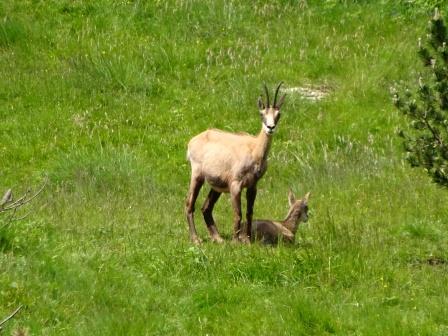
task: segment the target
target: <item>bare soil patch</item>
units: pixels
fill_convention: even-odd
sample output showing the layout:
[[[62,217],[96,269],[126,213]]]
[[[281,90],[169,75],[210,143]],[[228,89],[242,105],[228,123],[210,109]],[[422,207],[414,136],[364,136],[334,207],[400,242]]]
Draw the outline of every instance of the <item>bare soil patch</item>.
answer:
[[[283,92],[297,94],[299,95],[304,99],[317,102],[325,98],[331,91],[329,87],[325,85],[306,85],[302,86],[293,87],[285,88]]]

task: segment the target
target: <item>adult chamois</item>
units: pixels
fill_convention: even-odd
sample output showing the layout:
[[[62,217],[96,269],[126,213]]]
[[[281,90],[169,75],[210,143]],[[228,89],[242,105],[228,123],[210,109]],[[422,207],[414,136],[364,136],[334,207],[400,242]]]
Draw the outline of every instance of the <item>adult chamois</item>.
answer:
[[[194,222],[195,203],[200,190],[205,181],[212,187],[201,210],[212,241],[223,242],[216,227],[212,212],[215,204],[222,192],[229,192],[234,213],[234,226],[233,239],[248,243],[251,237],[253,208],[256,197],[258,180],[263,176],[267,168],[267,158],[271,143],[273,134],[280,118],[280,110],[285,98],[285,94],[277,101],[278,94],[282,83],[278,84],[275,92],[273,104],[271,106],[267,87],[264,85],[266,96],[266,105],[260,95],[258,102],[258,106],[262,124],[261,130],[257,136],[241,133],[236,134],[214,129],[209,129],[193,137],[188,144],[187,157],[191,165],[191,180],[185,208],[191,241],[196,244],[200,244],[202,240],[198,237]],[[247,216],[246,235],[240,235],[242,215],[241,204],[241,191],[246,188],[247,207],[246,218]]]

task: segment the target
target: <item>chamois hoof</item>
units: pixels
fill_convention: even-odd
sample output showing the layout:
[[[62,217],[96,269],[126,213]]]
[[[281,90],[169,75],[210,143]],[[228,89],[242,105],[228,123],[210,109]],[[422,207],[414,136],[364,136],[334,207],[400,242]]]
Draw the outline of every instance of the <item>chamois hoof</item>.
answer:
[[[211,241],[215,243],[222,244],[224,243],[224,239],[218,235],[219,236],[213,236],[211,237]]]
[[[202,243],[202,239],[196,236],[195,237],[191,237],[191,242],[195,245],[201,245]]]
[[[245,236],[240,236],[239,238],[240,242],[244,244],[248,244],[249,245],[251,243],[250,240],[248,236],[244,235]]]
[[[247,244],[249,245],[251,243],[249,237],[248,237],[244,235],[241,235],[237,237],[233,237],[232,240],[233,243]]]

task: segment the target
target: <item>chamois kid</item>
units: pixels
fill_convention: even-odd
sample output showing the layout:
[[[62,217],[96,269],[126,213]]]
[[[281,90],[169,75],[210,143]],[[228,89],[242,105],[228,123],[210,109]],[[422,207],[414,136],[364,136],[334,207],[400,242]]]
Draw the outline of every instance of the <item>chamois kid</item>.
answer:
[[[261,130],[257,136],[241,133],[230,133],[215,129],[209,129],[193,137],[188,143],[187,158],[191,165],[191,180],[185,208],[186,215],[189,226],[189,232],[191,241],[196,244],[200,244],[201,240],[197,234],[194,221],[195,202],[202,186],[206,181],[211,187],[209,193],[201,210],[212,241],[219,242],[223,241],[216,227],[212,214],[215,203],[223,192],[230,193],[234,216],[234,222],[233,239],[248,243],[251,237],[253,208],[257,192],[257,183],[267,170],[267,158],[271,143],[273,134],[280,118],[280,109],[284,101],[285,94],[277,101],[279,90],[282,82],[276,88],[273,104],[271,106],[267,87],[264,85],[266,96],[266,105],[260,96],[258,100],[258,106],[262,124]],[[241,234],[241,222],[242,218],[241,201],[241,192],[246,189],[247,206],[246,219],[247,217],[246,234]]]
[[[289,210],[285,219],[281,221],[269,220],[254,220],[252,224],[252,236],[254,240],[260,241],[266,244],[270,244],[275,245],[281,240],[288,243],[293,243],[295,240],[295,236],[300,222],[307,222],[308,218],[308,200],[310,195],[309,191],[302,199],[296,199],[292,191],[290,190],[288,195],[289,205]]]

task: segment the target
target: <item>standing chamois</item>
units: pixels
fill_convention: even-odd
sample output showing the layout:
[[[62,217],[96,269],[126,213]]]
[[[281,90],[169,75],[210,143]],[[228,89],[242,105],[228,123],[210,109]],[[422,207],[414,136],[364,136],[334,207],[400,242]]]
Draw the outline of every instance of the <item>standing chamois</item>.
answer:
[[[234,226],[233,239],[247,243],[250,242],[253,208],[257,191],[257,183],[267,170],[267,158],[274,131],[280,118],[280,109],[284,101],[285,94],[277,101],[278,93],[282,82],[276,88],[273,104],[271,106],[267,87],[264,85],[266,96],[266,105],[260,96],[258,100],[259,111],[262,122],[262,127],[258,136],[230,133],[214,129],[207,130],[192,138],[188,145],[187,157],[191,165],[191,180],[185,208],[191,241],[196,244],[200,244],[202,240],[198,237],[194,222],[194,215],[195,203],[200,190],[205,181],[212,187],[201,210],[212,241],[223,242],[216,227],[212,214],[215,203],[223,192],[229,192],[234,213]],[[247,209],[247,220],[246,235],[240,235],[242,215],[241,204],[241,192],[246,187]]]
[[[292,191],[290,190],[288,195],[289,207],[290,207],[287,216],[283,221],[267,220],[254,220],[252,224],[252,234],[253,240],[261,241],[262,243],[275,245],[281,240],[288,243],[294,243],[296,233],[300,222],[307,222],[308,218],[308,203],[310,192],[309,192],[301,199],[296,199]],[[243,223],[243,228],[245,224]]]

